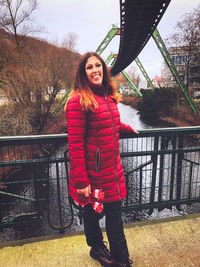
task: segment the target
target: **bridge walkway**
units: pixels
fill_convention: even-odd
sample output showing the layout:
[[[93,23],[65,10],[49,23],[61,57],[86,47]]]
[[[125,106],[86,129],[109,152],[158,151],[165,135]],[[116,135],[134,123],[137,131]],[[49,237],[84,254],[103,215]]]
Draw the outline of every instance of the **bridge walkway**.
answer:
[[[200,214],[194,214],[185,216],[151,221],[145,222],[133,223],[125,226],[125,232],[129,247],[131,259],[134,261],[133,267],[183,267],[200,266]],[[85,238],[82,232],[74,234],[67,234],[29,239],[1,244],[0,255],[0,266],[3,267],[56,267],[73,267],[77,266],[84,267],[91,267],[100,266],[98,263],[89,257],[89,249],[85,243]]]

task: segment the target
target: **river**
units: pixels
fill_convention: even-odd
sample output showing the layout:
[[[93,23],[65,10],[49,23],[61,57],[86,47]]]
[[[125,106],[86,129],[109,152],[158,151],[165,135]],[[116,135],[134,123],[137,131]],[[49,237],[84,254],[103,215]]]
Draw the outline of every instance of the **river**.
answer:
[[[144,123],[143,123],[137,110],[132,107],[131,106],[120,103],[119,102],[118,107],[120,113],[120,117],[121,121],[129,125],[133,128],[137,130],[147,129],[151,129],[152,127]]]

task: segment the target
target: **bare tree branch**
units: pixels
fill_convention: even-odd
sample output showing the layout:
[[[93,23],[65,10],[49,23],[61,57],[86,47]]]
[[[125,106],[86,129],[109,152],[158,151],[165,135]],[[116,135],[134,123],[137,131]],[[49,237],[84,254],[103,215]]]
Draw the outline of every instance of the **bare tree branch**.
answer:
[[[33,22],[31,18],[32,13],[37,9],[38,5],[38,1],[36,0],[1,0],[0,3],[0,26],[4,28],[7,31],[12,34],[15,40],[17,49],[20,50],[20,46],[24,36],[36,31],[40,32],[42,30],[40,29],[37,30],[33,25]]]

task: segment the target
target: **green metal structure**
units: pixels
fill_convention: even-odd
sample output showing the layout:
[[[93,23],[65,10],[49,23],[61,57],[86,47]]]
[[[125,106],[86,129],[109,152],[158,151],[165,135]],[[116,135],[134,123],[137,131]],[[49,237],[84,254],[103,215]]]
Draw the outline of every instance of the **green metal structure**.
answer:
[[[114,37],[115,35],[119,35],[120,31],[120,29],[114,24],[113,24],[111,29],[108,33],[107,35],[98,47],[96,51],[96,53],[101,54],[103,52],[110,42]]]
[[[122,72],[121,72],[123,76],[128,83],[130,87],[138,97],[142,97],[142,95],[140,91],[135,85],[132,81],[128,74],[123,70]],[[107,64],[113,59],[114,59],[112,63],[111,62],[111,66],[114,65],[115,61],[116,61],[116,57],[114,57],[118,55],[116,55],[112,53],[111,53],[106,60],[106,64]]]
[[[120,28],[119,28],[114,24],[113,24],[111,29],[96,50],[96,53],[101,54],[105,49],[114,37],[115,35],[119,35],[120,33]],[[127,81],[129,85],[134,92],[138,97],[142,97],[142,94],[134,84],[128,75],[125,71],[122,71],[122,74]],[[53,112],[51,117],[55,117],[62,107],[64,106],[69,94],[69,92],[68,91],[61,100],[61,101]],[[149,84],[150,84],[151,88],[153,87],[152,83],[144,68],[139,60],[139,58],[137,62],[139,69],[140,67],[141,71]],[[108,57],[106,61],[106,65],[107,64],[113,59],[114,55],[112,52]],[[114,64],[115,60],[112,62],[112,66]]]
[[[124,77],[128,83],[130,87],[138,97],[142,97],[142,95],[140,91],[139,90],[132,81],[127,73],[123,70],[122,72],[121,72]]]
[[[174,64],[166,47],[157,29],[155,29],[152,36],[155,42],[166,62],[170,70],[174,77],[182,92],[190,107],[195,114],[197,114],[197,111],[195,106],[185,87],[183,82],[182,81]]]
[[[114,37],[116,35],[120,34],[120,28],[116,27],[116,25],[113,25],[113,27],[109,32],[97,49],[96,52],[99,54],[101,54],[105,49],[109,43]],[[132,81],[129,76],[125,71],[121,71],[122,74],[128,83],[131,88],[138,97],[142,97],[142,94]],[[154,87],[148,75],[139,59],[140,58],[136,58],[136,62],[141,71],[148,83],[154,91]],[[107,64],[111,61],[114,56],[114,55],[112,52],[108,57],[106,61],[106,65]],[[115,59],[112,63],[113,66],[115,61]]]
[[[166,62],[182,91],[184,96],[193,112],[196,114],[197,112],[196,108],[185,87],[172,60],[168,51],[157,29],[155,29],[152,36],[155,42]],[[99,55],[103,52],[115,35],[119,35],[120,33],[120,28],[113,24],[111,29],[98,47],[96,51]],[[154,87],[151,80],[141,62],[137,56],[135,60],[135,61],[152,90],[154,90]],[[142,94],[134,84],[127,73],[124,70],[121,72],[124,77],[128,83],[130,87],[138,97],[142,97]],[[63,97],[61,101],[52,114],[54,118],[59,111],[64,105],[66,101],[69,94],[69,92],[68,91],[64,97]],[[115,54],[111,53],[106,60],[106,64],[107,64],[113,59],[114,59],[111,65],[113,66],[115,62],[116,59],[114,58]]]
[[[150,78],[144,68],[141,62],[137,56],[135,60],[135,61],[137,65],[141,71],[146,80],[150,86],[153,91],[154,89],[154,87]]]
[[[115,55],[114,53],[110,53],[110,54],[105,61],[106,65],[107,64],[113,59],[113,63],[112,61],[111,66],[115,63],[115,57],[114,59]]]

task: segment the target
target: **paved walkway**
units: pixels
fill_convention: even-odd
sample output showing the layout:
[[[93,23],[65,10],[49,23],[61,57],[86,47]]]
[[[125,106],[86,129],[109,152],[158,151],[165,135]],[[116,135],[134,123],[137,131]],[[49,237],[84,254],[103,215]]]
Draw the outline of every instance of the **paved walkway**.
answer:
[[[134,262],[133,267],[181,267],[200,267],[200,214],[149,222],[133,223],[125,227],[125,232],[127,239],[130,252],[130,257]],[[75,235],[64,234],[51,237],[40,238],[0,244],[0,267],[91,267],[100,266],[98,263],[89,257],[89,249],[85,243],[85,238],[83,234]]]

